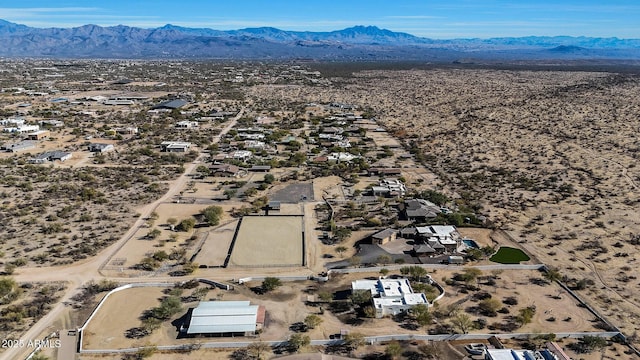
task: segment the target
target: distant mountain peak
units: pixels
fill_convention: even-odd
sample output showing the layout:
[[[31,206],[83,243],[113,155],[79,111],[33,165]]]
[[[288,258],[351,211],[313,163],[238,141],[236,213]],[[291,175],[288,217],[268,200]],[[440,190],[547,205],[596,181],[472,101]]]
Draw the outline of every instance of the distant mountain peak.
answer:
[[[628,39],[554,36],[503,37],[505,38],[434,40],[400,32],[396,32],[373,25],[357,25],[340,30],[320,32],[304,31],[289,31],[267,26],[224,31],[205,28],[189,28],[169,23],[157,28],[147,29],[122,25],[106,27],[91,24],[70,28],[34,28],[0,19],[0,56],[13,57],[31,56],[36,57],[167,58],[284,59],[300,58],[358,60],[419,60],[450,61],[472,57],[476,59],[584,59],[588,57],[618,59],[640,59],[640,40]]]

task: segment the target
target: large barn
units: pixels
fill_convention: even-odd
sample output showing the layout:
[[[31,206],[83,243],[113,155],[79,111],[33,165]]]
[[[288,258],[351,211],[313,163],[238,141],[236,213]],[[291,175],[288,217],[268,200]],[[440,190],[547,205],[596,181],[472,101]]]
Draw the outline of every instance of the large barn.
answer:
[[[249,301],[202,301],[192,312],[191,319],[185,333],[192,335],[238,335],[247,336],[255,334],[256,330],[261,329],[264,323],[265,314],[265,310],[263,306],[255,305],[251,305]]]

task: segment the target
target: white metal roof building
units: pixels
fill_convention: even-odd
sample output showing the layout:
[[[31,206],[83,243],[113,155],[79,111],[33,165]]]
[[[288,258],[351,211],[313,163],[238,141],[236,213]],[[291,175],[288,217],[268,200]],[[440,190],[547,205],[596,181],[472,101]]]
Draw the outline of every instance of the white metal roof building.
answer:
[[[250,305],[250,301],[203,301],[192,311],[190,323],[186,331],[187,334],[229,334],[240,333],[247,335],[255,333],[259,317],[265,317],[259,315],[261,308],[257,305]]]

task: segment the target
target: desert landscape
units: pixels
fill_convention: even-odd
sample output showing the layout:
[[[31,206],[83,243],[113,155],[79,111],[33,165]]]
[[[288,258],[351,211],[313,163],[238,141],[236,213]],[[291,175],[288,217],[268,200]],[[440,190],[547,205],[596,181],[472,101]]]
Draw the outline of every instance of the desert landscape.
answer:
[[[410,149],[427,169],[438,176],[438,187],[462,204],[474,208],[489,217],[493,227],[505,229],[526,249],[548,264],[560,268],[563,275],[570,279],[589,279],[596,283],[583,293],[608,316],[630,334],[636,333],[640,311],[638,282],[632,270],[636,261],[640,220],[637,215],[638,194],[637,145],[634,140],[638,127],[639,104],[635,95],[640,85],[638,75],[579,71],[526,71],[450,69],[379,71],[354,72],[339,78],[340,86],[286,89],[251,88],[257,96],[288,100],[301,99],[315,102],[338,100],[347,103],[357,103],[376,112],[378,120]]]
[[[57,336],[62,329],[80,329],[81,358],[208,358],[257,359],[255,344],[268,343],[270,356],[298,352],[363,357],[384,354],[399,345],[406,359],[466,358],[463,339],[434,345],[433,339],[455,340],[461,335],[484,342],[495,334],[508,346],[537,349],[550,339],[559,342],[573,358],[634,357],[640,321],[640,283],[633,272],[639,243],[637,143],[640,77],[630,72],[543,69],[517,65],[509,69],[467,66],[302,64],[202,63],[78,61],[66,67],[46,61],[20,63],[3,61],[8,78],[1,80],[0,102],[6,130],[17,121],[42,125],[48,133],[27,151],[13,151],[24,135],[7,131],[0,133],[2,201],[0,240],[7,293],[0,309],[6,336],[14,338]],[[266,323],[256,333],[237,336],[186,336],[190,313],[201,301],[249,301],[266,309]],[[428,311],[403,310],[400,314],[376,316],[371,301],[350,288],[354,280],[405,279],[428,300]],[[69,159],[41,160],[50,150],[73,154]],[[52,82],[45,74],[53,67],[68,76]],[[414,341],[386,339],[387,335],[427,336]],[[48,313],[28,311],[34,302],[45,304]],[[1,356],[11,358],[28,349],[5,349]],[[54,349],[44,349],[37,356],[62,356]],[[209,349],[230,341],[239,349]],[[513,251],[523,258],[504,260],[504,252]],[[38,84],[33,90],[17,86],[27,82]],[[109,80],[95,78],[95,73],[111,74]],[[105,297],[108,291],[135,284]],[[34,90],[49,91],[48,95],[33,95]]]

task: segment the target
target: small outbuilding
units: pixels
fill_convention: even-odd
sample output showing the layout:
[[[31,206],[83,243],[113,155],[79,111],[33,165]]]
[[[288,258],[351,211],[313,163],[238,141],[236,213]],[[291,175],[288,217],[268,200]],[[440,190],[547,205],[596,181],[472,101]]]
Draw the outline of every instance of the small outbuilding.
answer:
[[[397,231],[394,229],[387,228],[389,229],[382,230],[372,235],[372,241],[374,244],[383,245],[391,241],[395,240],[397,235]]]

